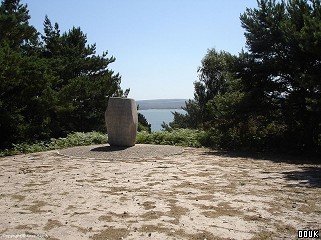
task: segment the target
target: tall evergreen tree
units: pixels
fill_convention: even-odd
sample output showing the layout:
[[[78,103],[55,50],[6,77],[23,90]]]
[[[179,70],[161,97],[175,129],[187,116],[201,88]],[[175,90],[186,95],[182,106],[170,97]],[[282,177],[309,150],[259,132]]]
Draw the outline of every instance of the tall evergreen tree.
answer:
[[[0,130],[1,134],[0,141],[0,147],[8,147],[10,143],[38,137],[44,133],[42,127],[47,116],[41,116],[46,106],[43,94],[46,84],[46,65],[42,60],[38,58],[39,48],[38,34],[35,28],[30,25],[28,21],[30,18],[26,5],[22,5],[19,0],[4,0],[0,7],[0,93]],[[33,109],[39,111],[39,115],[34,113]]]
[[[248,9],[241,17],[242,25],[245,29],[245,34],[249,51],[243,59],[241,74],[244,84],[252,99],[256,100],[256,111],[280,110],[279,118],[283,118],[286,129],[286,138],[293,148],[299,148],[307,150],[315,150],[320,143],[320,126],[321,118],[320,105],[321,93],[320,89],[321,45],[321,8],[319,0],[292,0],[286,3],[269,0],[259,0],[257,9]]]
[[[321,7],[320,0],[291,0],[287,1],[263,0],[258,0],[258,8],[248,9],[240,17],[242,25],[245,30],[247,52],[242,51],[237,58],[233,57],[226,53],[209,52],[204,58],[200,70],[200,81],[194,83],[195,89],[194,100],[190,100],[187,104],[187,115],[174,113],[174,122],[168,124],[173,127],[200,127],[208,129],[208,138],[214,146],[227,148],[260,149],[281,149],[317,152],[321,150],[321,29]],[[199,124],[195,125],[186,123],[190,122]]]
[[[44,30],[45,34],[42,37],[44,41],[44,49],[43,56],[48,59],[51,67],[55,73],[56,78],[52,83],[52,88],[56,93],[57,99],[55,111],[53,117],[57,123],[56,134],[60,135],[62,132],[77,131],[104,130],[104,111],[106,107],[108,98],[113,95],[119,95],[128,94],[128,89],[124,94],[120,87],[121,77],[109,69],[109,65],[115,61],[115,57],[107,57],[108,52],[103,53],[102,56],[96,54],[96,44],[91,45],[87,44],[87,36],[82,32],[80,28],[73,28],[67,32],[61,34],[57,22],[53,27],[47,15],[44,24]]]
[[[0,37],[0,41],[2,44],[5,43],[12,49],[19,51],[26,50],[30,47],[38,44],[38,34],[35,28],[29,24],[28,20],[30,19],[29,12],[26,5],[20,4],[20,0],[3,0],[0,7],[0,30],[1,34]]]
[[[73,28],[67,32],[61,34],[57,22],[53,27],[48,17],[45,18],[44,27],[45,33],[40,40],[38,31],[27,22],[30,18],[26,5],[20,4],[20,0],[2,0],[0,7],[0,133],[0,148],[10,147],[12,143],[40,140],[62,136],[69,132],[76,131],[102,130],[104,126],[104,113],[109,97],[115,95],[127,95],[129,90],[123,91],[120,87],[120,76],[109,69],[109,64],[115,61],[114,57],[107,58],[107,52],[100,56],[96,54],[96,45],[87,45],[87,36],[78,28]]]
[[[227,92],[229,84],[233,77],[231,72],[233,64],[236,59],[235,57],[228,53],[223,51],[219,52],[214,49],[210,49],[202,60],[201,65],[198,70],[199,76],[199,81],[194,81],[194,99],[186,102],[186,107],[183,108],[188,114],[182,114],[174,111],[174,121],[168,125],[173,128],[201,128],[208,129],[213,121],[212,109],[217,107],[212,100],[216,97],[224,94]]]

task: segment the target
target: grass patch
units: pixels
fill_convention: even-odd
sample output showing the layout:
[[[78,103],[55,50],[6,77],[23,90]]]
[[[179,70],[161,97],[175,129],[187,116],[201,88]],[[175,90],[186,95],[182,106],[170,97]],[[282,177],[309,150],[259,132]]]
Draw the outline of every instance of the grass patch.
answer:
[[[188,147],[200,147],[202,146],[201,142],[204,137],[205,133],[204,131],[188,129],[174,129],[176,130],[168,131],[158,131],[150,133],[144,132],[138,132],[137,134],[136,143],[141,144],[153,144],[168,145],[172,145]]]
[[[43,141],[31,144],[25,143],[17,144],[13,144],[13,148],[9,149],[0,150],[0,157],[12,155],[31,153],[66,148],[76,146],[83,146],[95,144],[102,144],[107,143],[107,135],[99,132],[90,132],[86,133],[78,132],[68,134],[66,138],[61,138],[55,139],[53,138],[49,141]]]

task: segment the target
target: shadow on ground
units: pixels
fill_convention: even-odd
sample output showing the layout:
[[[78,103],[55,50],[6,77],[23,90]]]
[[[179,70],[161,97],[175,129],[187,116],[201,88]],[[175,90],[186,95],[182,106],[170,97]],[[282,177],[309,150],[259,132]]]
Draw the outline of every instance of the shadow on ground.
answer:
[[[130,147],[118,146],[111,146],[107,145],[105,146],[97,147],[90,150],[90,151],[97,152],[110,152],[121,151],[126,149]]]
[[[276,163],[284,163],[298,165],[302,165],[302,167],[298,166],[300,170],[292,171],[285,171],[279,173],[283,174],[285,179],[289,181],[287,186],[292,187],[302,187],[317,188],[321,188],[321,161],[320,157],[314,156],[307,156],[279,154],[255,153],[234,152],[214,151],[209,151],[204,153],[204,155],[219,156],[223,157],[238,158],[247,158],[257,160],[261,160],[272,161]],[[309,164],[311,166],[305,166]]]
[[[282,172],[282,173],[286,179],[290,181],[288,185],[290,187],[302,187],[317,188],[321,188],[321,168],[319,167],[301,167],[302,171],[296,171]],[[296,181],[295,183],[291,183],[291,180],[292,181]]]
[[[250,158],[256,160],[265,160],[272,161],[278,163],[285,162],[283,163],[294,164],[308,164],[321,165],[321,156],[319,155],[314,155],[292,154],[279,154],[263,152],[244,152],[222,151],[218,151],[212,150],[214,151],[208,151],[203,154],[207,155],[220,156],[224,157],[237,158]]]

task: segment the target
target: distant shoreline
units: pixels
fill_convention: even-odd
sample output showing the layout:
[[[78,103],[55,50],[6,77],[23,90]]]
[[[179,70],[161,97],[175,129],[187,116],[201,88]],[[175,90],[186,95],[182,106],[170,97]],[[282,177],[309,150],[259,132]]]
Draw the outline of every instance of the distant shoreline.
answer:
[[[146,110],[179,110],[183,108],[145,108],[143,109],[141,108],[137,111]]]
[[[151,130],[152,132],[157,131],[161,131],[162,129],[162,124],[164,121],[167,125],[168,124],[174,120],[174,116],[173,113],[176,112],[183,114],[187,114],[185,113],[187,112],[182,109],[145,109],[141,110],[141,108],[138,112],[144,115],[144,116],[151,126]]]
[[[152,100],[137,100],[136,103],[139,107],[139,110],[159,109],[181,109],[181,108],[186,106],[186,104],[185,102],[189,100],[187,99],[154,99]]]

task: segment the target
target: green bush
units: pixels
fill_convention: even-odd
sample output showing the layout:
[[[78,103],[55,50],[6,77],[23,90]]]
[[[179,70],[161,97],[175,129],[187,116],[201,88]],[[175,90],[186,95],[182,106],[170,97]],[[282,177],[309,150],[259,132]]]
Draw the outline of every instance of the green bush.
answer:
[[[82,146],[94,144],[100,144],[107,143],[107,137],[105,134],[98,132],[90,132],[86,133],[78,132],[68,134],[66,138],[51,139],[49,142],[39,142],[31,144],[25,143],[17,144],[13,144],[12,149],[6,149],[0,152],[0,157],[5,156],[12,155],[29,153],[45,151],[70,147],[77,146]]]
[[[53,149],[57,149],[75,146],[82,146],[94,144],[100,144],[107,143],[107,136],[104,134],[97,132],[90,132],[86,133],[78,132],[74,132],[76,133],[67,134],[69,135],[65,138],[52,139],[50,144],[49,147]]]
[[[201,147],[202,145],[200,141],[204,138],[205,132],[205,131],[196,130],[190,129],[174,129],[176,130],[168,131],[158,131],[150,133],[144,132],[138,132],[137,136],[136,143],[145,144],[150,144],[171,145],[191,147]]]

